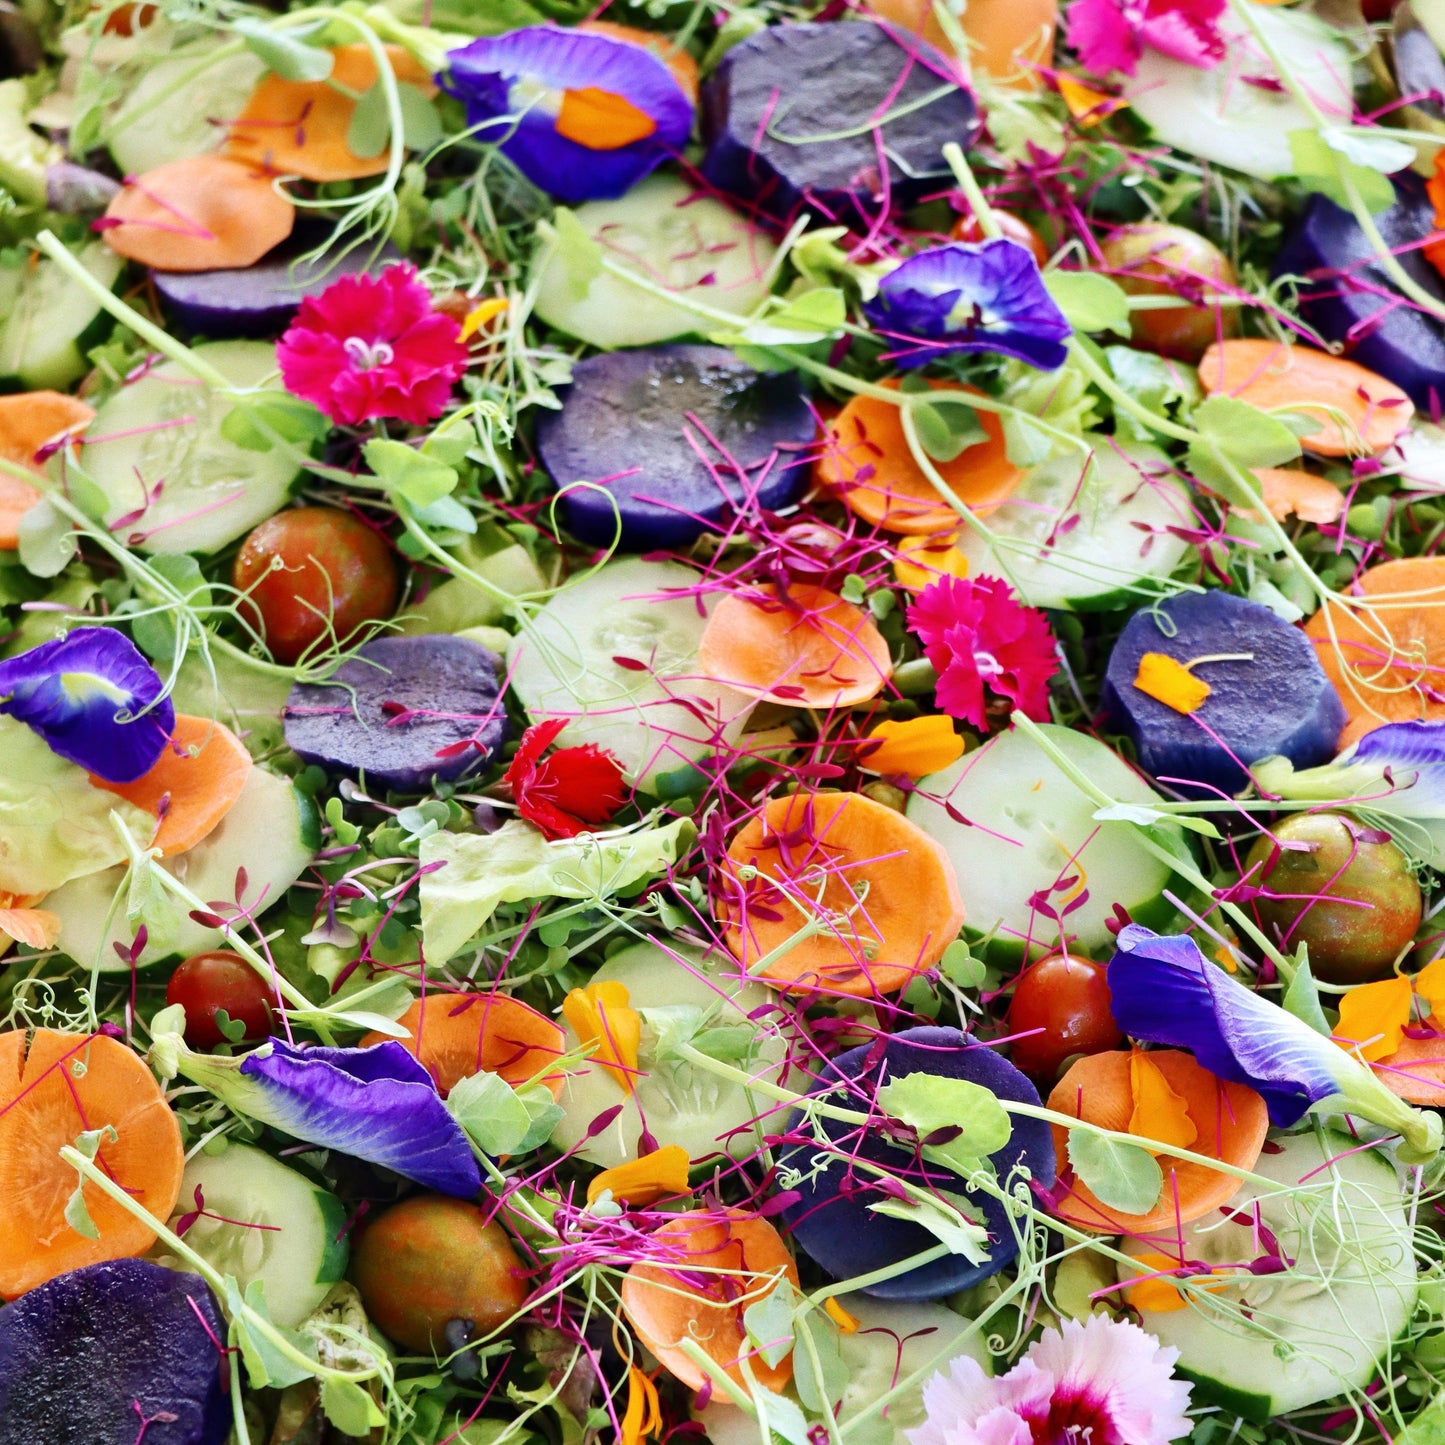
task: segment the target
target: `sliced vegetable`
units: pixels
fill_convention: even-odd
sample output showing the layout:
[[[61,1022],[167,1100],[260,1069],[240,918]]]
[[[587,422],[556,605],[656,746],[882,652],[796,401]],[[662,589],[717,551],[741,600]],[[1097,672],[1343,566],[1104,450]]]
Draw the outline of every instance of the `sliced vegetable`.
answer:
[[[36,456],[46,445],[80,433],[94,416],[93,410],[82,402],[54,391],[38,391],[15,396],[0,396],[0,459],[39,473],[44,471]],[[20,518],[41,498],[39,489],[8,473],[0,473],[0,550],[13,550],[18,546]]]
[[[277,1001],[273,984],[236,953],[220,950],[196,954],[182,961],[171,975],[166,988],[166,1005],[182,1007],[185,1014],[184,1038],[188,1046],[201,1051],[223,1045],[262,1040],[269,1036],[275,1022],[273,1004]]]
[[[36,256],[25,265],[23,282],[0,332],[0,378],[8,378],[5,389],[31,391],[67,387],[83,376],[89,365],[86,352],[104,338],[112,324],[108,315],[90,292],[48,257]],[[123,268],[122,260],[102,242],[95,242],[78,249],[74,259],[107,290],[115,285]],[[35,430],[43,424],[41,416],[34,417]],[[61,422],[54,431],[70,425],[69,420]]]
[[[1021,90],[1038,90],[1045,82],[1045,72],[1051,60],[1058,14],[1056,0],[975,0],[955,18],[968,43],[960,59],[1000,83]],[[946,54],[955,54],[954,46],[926,0],[868,0],[867,10],[922,39]]]

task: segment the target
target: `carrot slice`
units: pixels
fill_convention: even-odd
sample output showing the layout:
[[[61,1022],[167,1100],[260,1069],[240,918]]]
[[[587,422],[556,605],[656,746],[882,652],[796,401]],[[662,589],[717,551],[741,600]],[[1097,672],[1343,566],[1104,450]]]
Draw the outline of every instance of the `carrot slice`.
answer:
[[[1400,388],[1356,363],[1299,344],[1289,345],[1261,339],[1231,339],[1211,344],[1199,362],[1199,379],[1206,392],[1225,394],[1265,410],[1299,413],[1319,420],[1320,428],[1301,440],[1306,450],[1330,457],[1383,451],[1406,429],[1414,413],[1414,405]]]
[[[391,159],[388,145],[377,156],[357,157],[347,140],[358,103],[355,98],[375,86],[379,72],[368,46],[358,43],[334,48],[332,75],[325,80],[313,82],[291,81],[272,73],[261,79],[239,116],[231,123],[223,154],[270,171],[325,182],[365,178],[385,172]],[[415,86],[430,98],[437,90],[428,73],[402,48],[387,45],[386,52],[399,83]]]
[[[0,1214],[0,1296],[10,1300],[62,1273],[106,1260],[139,1255],[152,1245],[155,1234],[92,1184],[84,1185],[84,1200],[99,1238],[87,1239],[68,1224],[64,1212],[77,1184],[76,1172],[59,1158],[59,1150],[87,1130],[113,1129],[117,1137],[103,1136],[96,1158],[97,1165],[155,1218],[168,1219],[178,1197],[185,1162],[179,1126],[154,1076],[136,1053],[116,1039],[39,1029],[27,1053],[24,1029],[0,1033],[0,1195],[6,1202]]]
[[[821,930],[794,943],[756,976],[784,991],[821,990],[869,998],[900,989],[935,964],[964,924],[964,909],[953,866],[942,847],[900,813],[860,794],[824,791],[774,798],[734,836],[721,869],[714,907],[730,951],[750,970],[809,924]]]
[[[1220,1080],[1181,1050],[1153,1050],[1143,1056],[1162,1079],[1161,1089],[1182,1100],[1194,1136],[1187,1148],[1240,1169],[1251,1169],[1262,1149],[1269,1123],[1265,1103],[1259,1094],[1245,1086]],[[1146,1213],[1133,1215],[1108,1207],[1068,1168],[1060,1175],[1061,1197],[1054,1212],[1078,1226],[1108,1234],[1139,1234],[1198,1219],[1225,1202],[1240,1187],[1237,1178],[1199,1164],[1158,1155],[1165,1182],[1158,1203]],[[1137,1133],[1144,1148],[1151,1137],[1143,1107],[1147,1096],[1136,1091],[1133,1055],[1120,1050],[1077,1059],[1055,1086],[1046,1107],[1107,1129]],[[1067,1160],[1067,1130],[1055,1124],[1053,1130],[1058,1159]],[[1169,1115],[1167,1127],[1177,1122]]]
[[[109,204],[101,227],[104,240],[122,256],[163,271],[186,272],[247,267],[290,236],[296,212],[292,202],[277,190],[272,179],[252,166],[222,155],[206,154],[176,160],[130,180]]]
[[[800,585],[781,593],[776,587],[725,596],[714,609],[699,643],[699,667],[708,676],[754,696],[788,705],[824,708],[852,706],[878,695],[893,672],[888,647],[870,614],[817,585]]]
[[[1338,744],[1343,749],[1374,728],[1389,722],[1445,718],[1445,557],[1389,560],[1365,571],[1358,580],[1358,589],[1370,605],[1356,609],[1332,602],[1315,613],[1304,625],[1326,674],[1336,686],[1349,718]]]
[[[692,99],[696,100],[699,83],[699,69],[696,60],[684,49],[674,46],[669,37],[658,32],[644,30],[624,24],[600,19],[581,22],[575,29],[604,35],[645,49],[664,61],[681,89]]]
[[[638,1262],[631,1266],[621,1285],[621,1307],[639,1338],[677,1379],[696,1391],[706,1383],[703,1371],[679,1346],[691,1339],[740,1386],[747,1387],[739,1362],[746,1357],[750,1373],[767,1389],[781,1392],[792,1376],[791,1353],[776,1365],[769,1365],[747,1340],[743,1311],[769,1295],[784,1279],[795,1288],[800,1284],[796,1266],[778,1231],[763,1217],[733,1208],[682,1213],[664,1222],[649,1238],[658,1258],[676,1261],[669,1266]]]
[[[1445,1106],[1445,1036],[1414,1038],[1405,1035],[1392,1055],[1371,1064],[1372,1070],[1380,1081],[1395,1094],[1411,1103],[1439,1108]],[[1435,1027],[1440,1027],[1439,1021],[1431,1020]]]
[[[41,475],[44,466],[36,460],[36,454],[49,443],[62,440],[64,434],[79,434],[94,416],[94,410],[76,399],[51,390],[0,397],[0,458]],[[19,519],[41,498],[41,491],[9,473],[0,473],[0,550],[15,550],[18,546]]]
[[[961,518],[915,461],[904,433],[900,408],[870,396],[854,396],[828,428],[823,448],[814,468],[815,479],[859,517],[885,531],[903,535],[929,535],[957,529]],[[988,438],[964,449],[953,461],[933,463],[938,473],[963,502],[983,515],[1011,495],[1023,473],[1009,461],[1001,423],[996,415],[980,411],[977,415]],[[934,390],[979,394],[971,388],[932,383]],[[897,389],[897,380],[882,382],[888,389]]]
[[[484,994],[433,993],[413,1003],[397,1021],[411,1036],[397,1041],[427,1067],[443,1097],[463,1078],[482,1072],[494,1072],[514,1087],[527,1083],[564,1050],[564,1031],[552,1020],[502,991]],[[560,1094],[563,1078],[559,1073],[542,1078],[555,1095]],[[362,1045],[381,1043],[390,1036],[374,1031],[363,1038]]]
[[[1041,88],[1049,74],[1058,9],[1057,0],[972,0],[957,18],[969,43],[968,64],[1011,88],[1029,91]],[[956,54],[953,44],[933,13],[931,0],[864,0],[866,9],[906,31],[920,37],[946,55]]]
[[[112,783],[90,774],[91,785],[110,791],[159,818],[151,845],[159,848],[163,857],[175,856],[195,846],[219,825],[241,794],[252,766],[251,756],[239,739],[226,726],[202,717],[177,714],[170,744],[156,763],[143,777],[126,784]]]

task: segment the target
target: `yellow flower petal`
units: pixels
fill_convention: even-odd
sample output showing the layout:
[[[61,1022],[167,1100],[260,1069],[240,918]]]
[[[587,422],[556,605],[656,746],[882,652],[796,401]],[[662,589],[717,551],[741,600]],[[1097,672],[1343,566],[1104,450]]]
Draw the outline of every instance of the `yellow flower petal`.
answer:
[[[1431,962],[1414,977],[1413,984],[1415,994],[1428,1003],[1430,1015],[1445,1020],[1445,957]]]
[[[1145,1052],[1136,1049],[1130,1057],[1130,1084],[1133,1106],[1127,1131],[1145,1140],[1181,1148],[1189,1148],[1198,1137],[1198,1129],[1189,1115],[1186,1100],[1173,1090],[1162,1070]]]
[[[1409,978],[1397,977],[1352,988],[1341,1000],[1339,1019],[1333,1037],[1336,1043],[1369,1062],[1387,1058],[1398,1050],[1403,1036],[1403,1028],[1410,1020],[1412,992]]]
[[[462,341],[468,340],[492,319],[507,310],[509,303],[507,298],[494,297],[484,300],[468,312],[463,320],[460,335]]]
[[[1141,657],[1134,682],[1134,687],[1179,713],[1187,715],[1198,710],[1212,692],[1209,684],[1196,677],[1185,667],[1173,658],[1163,654],[1148,652]]]
[[[903,540],[893,565],[894,576],[899,585],[911,592],[917,592],[943,577],[967,578],[969,571],[968,559],[954,543],[954,535],[941,536],[914,536]]]
[[[1126,104],[1124,100],[1099,90],[1066,72],[1059,72],[1055,77],[1056,87],[1072,117],[1083,129],[1095,125]]]
[[[838,1301],[836,1297],[831,1296],[825,1301],[824,1310],[843,1334],[855,1334],[859,1328],[859,1320],[846,1310]]]
[[[904,774],[912,778],[920,778],[941,770],[963,755],[964,744],[951,719],[944,715],[927,715],[905,721],[885,721],[874,727],[869,734],[870,741],[879,740],[883,744],[875,750],[869,750],[860,757],[860,767],[865,771],[882,775]]]
[[[663,1424],[657,1390],[652,1381],[635,1365],[629,1368],[629,1389],[628,1402],[619,1437],[619,1445],[639,1445],[640,1441],[658,1432]]]
[[[1135,1257],[1139,1265],[1151,1272],[1149,1277],[1142,1278],[1125,1288],[1124,1295],[1125,1302],[1141,1312],[1159,1313],[1172,1312],[1184,1308],[1187,1303],[1184,1295],[1167,1275],[1168,1271],[1178,1267],[1178,1261],[1166,1255],[1150,1252]]]
[[[610,1191],[614,1200],[636,1205],[648,1205],[665,1196],[681,1195],[689,1193],[688,1177],[690,1160],[687,1151],[679,1145],[667,1145],[627,1163],[604,1170],[589,1183],[587,1191],[588,1204],[593,1203],[606,1191]]]
[[[641,1017],[630,1005],[630,996],[625,985],[615,980],[604,980],[569,992],[562,1005],[563,1015],[582,1043],[593,1045],[592,1058],[617,1081],[625,1093],[632,1094],[635,1090],[641,1034]]]

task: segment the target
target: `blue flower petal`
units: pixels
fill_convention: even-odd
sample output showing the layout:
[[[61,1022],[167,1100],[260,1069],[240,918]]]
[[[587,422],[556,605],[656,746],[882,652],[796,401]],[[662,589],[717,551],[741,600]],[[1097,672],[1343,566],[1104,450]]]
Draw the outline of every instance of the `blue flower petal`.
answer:
[[[0,711],[20,720],[42,736],[53,752],[112,783],[128,783],[144,775],[159,759],[174,728],[175,716],[171,701],[162,697],[163,684],[155,669],[123,634],[107,627],[83,627],[0,663]]]
[[[1026,247],[1001,237],[976,244],[955,243],[927,250],[903,262],[881,281],[877,296],[863,306],[870,324],[883,335],[915,343],[892,358],[899,367],[912,367],[953,352],[985,352],[1007,355],[1048,371],[1064,363],[1072,328],[1045,287],[1036,260]]]
[[[394,1040],[365,1048],[299,1047],[278,1039],[244,1057],[239,1071],[252,1086],[234,1097],[235,1107],[306,1142],[345,1153],[389,1169],[428,1188],[461,1198],[473,1198],[482,1187],[479,1169],[466,1136],[446,1108],[424,1066]]]
[[[1206,1069],[1223,1079],[1252,1087],[1265,1099],[1272,1124],[1291,1126],[1316,1102],[1342,1092],[1341,1076],[1353,1062],[1348,1054],[1299,1019],[1249,989],[1205,959],[1192,939],[1179,936],[1158,936],[1140,925],[1130,925],[1120,932],[1107,975],[1115,1020],[1124,1033],[1138,1040],[1188,1049]]]
[[[1409,817],[1445,819],[1445,722],[1412,721],[1384,725],[1365,734],[1356,745],[1337,760],[1341,767],[1367,765],[1382,771],[1389,769],[1389,781],[1396,789],[1388,797],[1377,800],[1381,809]]]
[[[681,151],[691,133],[694,105],[663,60],[648,49],[599,33],[539,25],[476,40],[450,53],[438,83],[465,103],[469,126],[483,126],[479,138],[499,143],[499,148],[534,184],[566,203],[620,196],[645,175]],[[564,92],[601,91],[621,98],[653,120],[655,129],[650,136],[615,148],[592,147],[558,133],[557,120]]]

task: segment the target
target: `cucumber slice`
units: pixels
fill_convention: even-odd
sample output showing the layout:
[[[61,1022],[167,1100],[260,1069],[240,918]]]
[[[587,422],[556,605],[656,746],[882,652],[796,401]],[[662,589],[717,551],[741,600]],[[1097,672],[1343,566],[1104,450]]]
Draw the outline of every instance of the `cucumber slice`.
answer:
[[[617,981],[627,987],[630,1006],[644,1014],[635,1093],[627,1095],[611,1073],[585,1061],[566,1079],[559,1102],[567,1111],[551,1137],[555,1145],[603,1167],[613,1167],[635,1157],[644,1122],[660,1145],[680,1144],[694,1161],[729,1150],[747,1156],[758,1146],[750,1131],[726,1142],[722,1136],[744,1127],[768,1107],[766,1100],[685,1062],[658,1056],[659,1028],[668,1024],[665,1012],[649,1017],[645,1010],[694,1009],[711,1011],[707,1028],[732,1030],[730,1041],[741,1053],[727,1059],[765,1081],[775,1081],[782,1069],[785,1041],[766,1033],[747,1016],[768,1003],[771,996],[764,986],[727,977],[721,971],[737,972],[734,960],[676,946],[669,950],[654,942],[642,942],[614,953],[593,975],[592,982]],[[619,1104],[622,1112],[604,1131],[589,1140],[584,1138],[594,1118]],[[580,1043],[568,1025],[563,1050],[575,1050]]]
[[[284,450],[256,451],[240,447],[223,435],[222,424],[235,403],[171,362],[125,386],[98,410],[81,451],[80,465],[108,498],[106,524],[127,544],[152,553],[212,553],[224,547],[276,512],[285,502],[298,469]],[[227,341],[200,345],[194,350],[238,387],[279,386],[273,345],[255,341]]]
[[[225,134],[223,124],[240,114],[266,67],[259,57],[248,51],[206,65],[208,55],[223,47],[216,44],[154,59],[142,73],[105,130],[110,151],[122,174],[138,175],[173,161],[214,150]]]
[[[109,324],[108,315],[94,298],[49,258],[41,258],[27,269],[0,335],[0,387],[11,390],[65,389],[84,375],[89,366],[85,352],[100,341]],[[108,290],[116,285],[124,261],[101,241],[87,244],[75,257],[83,267]]]
[[[697,191],[677,176],[656,174],[637,184],[622,199],[586,202],[572,213],[572,224],[591,237],[604,257],[651,282],[712,309],[745,318],[770,291],[777,245],[760,230],[718,199]],[[570,249],[565,236],[545,254],[536,281],[535,315],[548,324],[600,349],[643,346],[693,334],[706,335],[718,329],[717,324],[639,289],[620,277],[595,269],[595,252],[578,236]]]
[[[308,867],[319,845],[319,824],[313,804],[284,779],[259,767],[252,768],[240,797],[221,823],[193,849],[160,863],[206,903],[234,899],[238,869],[246,869],[246,903],[265,897],[259,912],[275,904]],[[126,971],[129,965],[118,957],[112,944],[131,945],[136,933],[125,917],[125,899],[106,932],[105,921],[126,874],[120,866],[77,879],[49,895],[44,905],[61,919],[60,948],[87,970],[98,963],[102,972]],[[141,917],[149,931],[146,946],[136,962],[142,966],[225,946],[220,931],[191,920],[186,910],[157,888]],[[154,821],[143,816],[145,826],[134,830],[139,838],[147,837]]]
[[[183,663],[171,696],[177,712],[216,719],[228,727],[243,741],[256,760],[272,754],[285,743],[281,714],[292,687],[288,679],[256,668],[234,654],[214,648],[211,659],[215,670],[214,681],[198,656],[191,652]]]
[[[344,1278],[350,1248],[344,1233],[347,1215],[339,1198],[259,1149],[232,1143],[216,1154],[199,1153],[187,1162],[172,1226],[197,1208],[197,1189],[204,1212],[186,1230],[184,1240],[222,1274],[234,1276],[243,1291],[255,1280],[261,1280],[272,1319],[284,1327],[297,1328],[319,1305],[334,1284]]]
[[[1164,1344],[1180,1350],[1179,1368],[1198,1382],[1200,1395],[1258,1422],[1365,1387],[1414,1312],[1418,1277],[1411,1231],[1397,1174],[1389,1159],[1342,1134],[1321,1132],[1278,1139],[1279,1152],[1262,1154],[1253,1171],[1283,1186],[1278,1190],[1248,1184],[1228,1202],[1233,1218],[1213,1214],[1183,1227],[1182,1256],[1209,1265],[1240,1265],[1266,1252],[1252,1222],[1256,1213],[1293,1266],[1277,1274],[1222,1274],[1208,1296],[1181,1309],[1143,1312],[1142,1324]],[[1177,1259],[1181,1245],[1172,1235],[1166,1244],[1126,1238],[1122,1247],[1130,1254],[1162,1253]],[[1121,1280],[1140,1273],[1120,1265]]]
[[[942,771],[923,778],[907,804],[907,817],[945,847],[955,867],[971,937],[992,936],[1001,961],[1059,944],[1059,913],[1069,941],[1084,951],[1109,947],[1112,939],[1105,926],[1117,902],[1138,922],[1158,927],[1172,911],[1161,895],[1172,878],[1172,870],[1145,848],[1131,823],[1095,820],[1096,806],[1024,732],[1010,729]],[[1074,765],[1120,803],[1147,806],[1161,802],[1158,795],[1102,742],[1066,728],[1047,724],[1042,731]],[[1181,831],[1159,825],[1178,841],[1181,858],[1188,855]]]
[[[1014,493],[986,517],[985,524],[998,540],[994,546],[967,529],[956,544],[969,561],[970,573],[1004,577],[1030,606],[1097,611],[1134,604],[1167,590],[1160,584],[1178,567],[1190,544],[1167,529],[1194,525],[1188,493],[1161,451],[1139,443],[1122,446],[1111,437],[1086,436],[1094,449],[1088,454],[1072,453],[1046,461],[1029,472]]]
[[[719,729],[728,740],[740,733],[754,699],[699,675],[696,651],[714,598],[664,597],[666,590],[697,588],[701,576],[684,565],[630,558],[610,564],[556,594],[539,610],[509,655],[513,689],[534,722],[549,717],[572,717],[560,740],[566,745],[593,743],[614,753],[629,779],[643,786],[712,752]]]
[[[1146,47],[1134,77],[1125,83],[1124,96],[1158,141],[1189,154],[1267,181],[1292,175],[1296,169],[1288,135],[1295,130],[1315,131],[1316,123],[1287,90],[1281,89],[1274,67],[1244,23],[1228,11],[1218,18],[1227,61],[1211,69],[1201,69]],[[1306,12],[1252,4],[1249,11],[1294,79],[1332,122],[1349,124],[1353,111],[1350,49],[1339,32]]]

